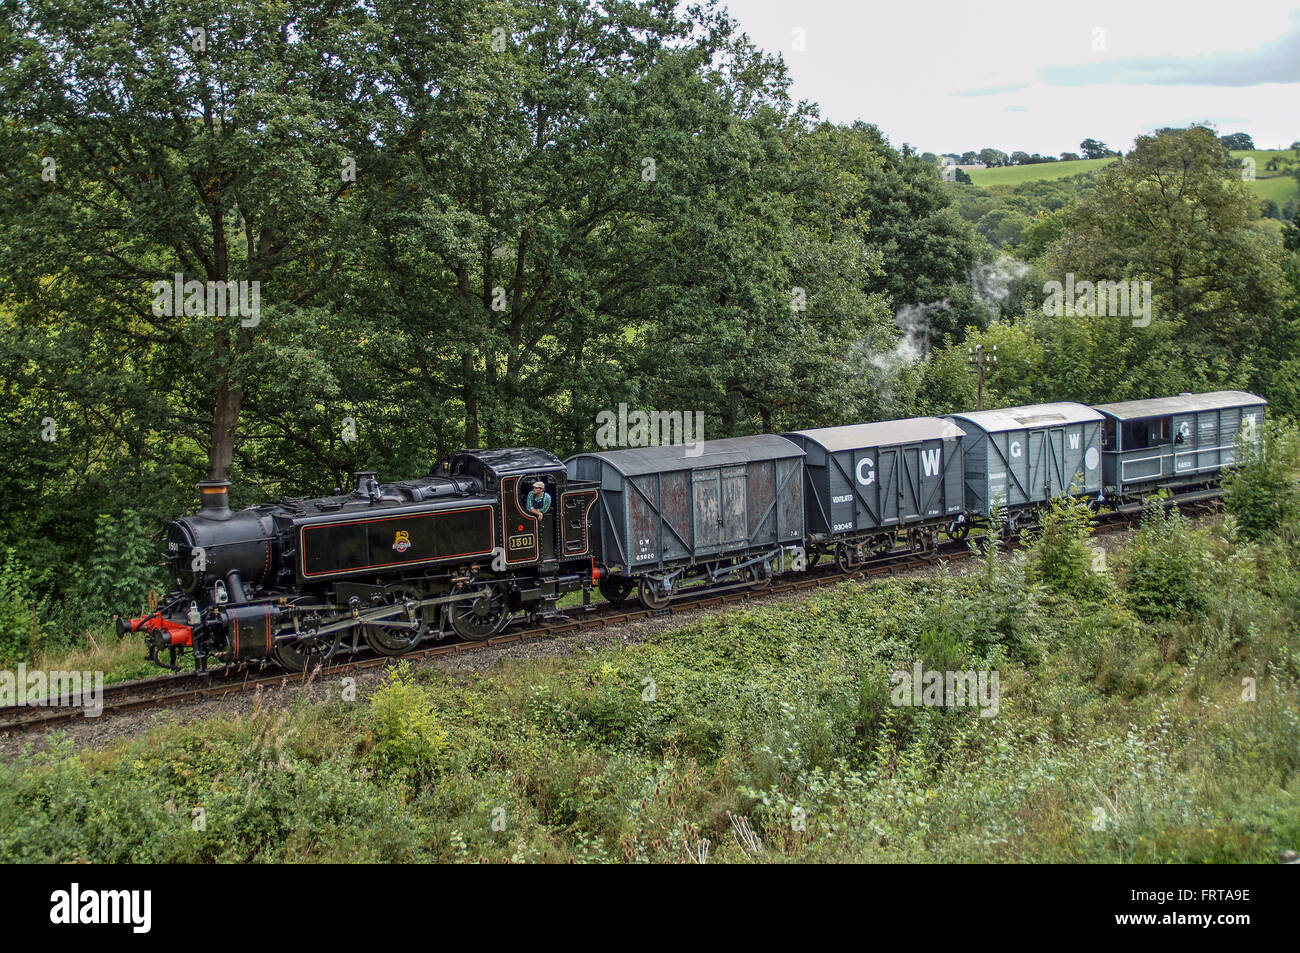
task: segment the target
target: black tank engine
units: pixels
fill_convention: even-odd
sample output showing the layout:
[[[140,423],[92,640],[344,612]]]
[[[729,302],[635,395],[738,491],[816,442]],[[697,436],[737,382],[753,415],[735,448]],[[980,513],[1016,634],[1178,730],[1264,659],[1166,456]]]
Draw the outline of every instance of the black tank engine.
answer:
[[[178,586],[155,611],[141,618],[117,621],[120,632],[144,631],[152,660],[176,669],[178,656],[188,649],[201,670],[213,659],[222,663],[273,658],[288,668],[303,671],[363,642],[384,655],[400,655],[427,638],[486,639],[499,632],[514,614],[547,615],[564,593],[583,588],[587,603],[598,576],[592,549],[596,485],[568,480],[564,464],[545,450],[518,449],[460,452],[441,461],[422,479],[380,485],[373,472],[358,473],[352,491],[318,499],[288,500],[231,512],[226,482],[201,482],[202,506],[196,514],[173,521],[167,529],[166,556]]]

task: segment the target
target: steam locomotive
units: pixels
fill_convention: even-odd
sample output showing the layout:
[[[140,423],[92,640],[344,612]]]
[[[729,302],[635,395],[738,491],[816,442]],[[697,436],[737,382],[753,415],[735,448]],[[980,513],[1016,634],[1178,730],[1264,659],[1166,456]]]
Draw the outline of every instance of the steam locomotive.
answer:
[[[363,641],[380,654],[397,656],[431,636],[483,640],[497,634],[514,614],[548,615],[561,595],[598,579],[589,521],[598,495],[595,487],[567,481],[564,464],[545,450],[520,449],[464,451],[441,461],[426,478],[380,485],[374,472],[357,473],[352,491],[318,499],[294,500],[230,511],[227,481],[200,482],[201,509],[169,524],[165,557],[179,588],[158,609],[138,619],[118,619],[119,632],[145,632],[151,659],[165,667],[176,669],[179,654],[189,650],[199,670],[209,663],[271,658],[297,672],[328,662],[347,643],[354,650]],[[535,483],[543,483],[546,509],[526,510],[527,496]]]
[[[1065,402],[708,441],[577,454],[565,462],[537,448],[461,451],[438,462],[424,478],[381,485],[374,472],[357,473],[351,492],[230,510],[226,481],[204,481],[199,511],[168,525],[165,556],[178,588],[144,617],[117,620],[119,633],[143,632],[151,660],[173,670],[186,652],[201,671],[211,663],[274,662],[302,672],[366,645],[381,655],[399,656],[427,639],[486,640],[516,619],[553,616],[563,595],[580,591],[589,610],[594,590],[616,604],[633,596],[655,610],[691,591],[767,586],[778,573],[802,572],[827,555],[846,571],[872,560],[933,548],[941,534],[957,540],[998,512],[1005,532],[1055,498],[1076,495],[1121,508],[1140,507],[1143,497],[1161,490],[1207,496],[1245,444],[1257,439],[1266,401],[1252,393],[1223,391],[1091,406]]]

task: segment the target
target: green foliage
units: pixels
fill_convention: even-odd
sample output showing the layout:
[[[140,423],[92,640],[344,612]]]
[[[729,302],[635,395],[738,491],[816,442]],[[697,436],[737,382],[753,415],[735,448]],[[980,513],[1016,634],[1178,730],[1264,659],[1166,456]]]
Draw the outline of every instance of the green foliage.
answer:
[[[28,661],[41,638],[45,603],[34,595],[31,573],[15,550],[11,548],[5,551],[3,560],[0,564],[0,667],[11,667],[19,661]]]
[[[1210,605],[1215,561],[1206,532],[1192,527],[1182,513],[1168,504],[1163,496],[1152,496],[1145,501],[1141,527],[1125,554],[1122,566],[1126,600],[1141,617],[1148,620],[1183,618],[1200,614]]]
[[[409,780],[417,785],[428,782],[437,772],[441,756],[449,744],[448,732],[441,727],[431,693],[413,681],[408,664],[404,663],[390,670],[370,701],[370,728],[374,741],[368,757],[376,769]]]
[[[1058,594],[1092,600],[1104,598],[1111,590],[1110,577],[1106,572],[1106,553],[1094,546],[1091,528],[1095,513],[1085,500],[1066,497],[1057,500],[1040,513],[1041,529],[1033,541],[1029,552],[1030,578]]]
[[[1288,540],[1300,540],[1300,429],[1296,425],[1269,420],[1257,433],[1257,440],[1240,441],[1237,465],[1224,480],[1226,509],[1235,517],[1240,531],[1248,538],[1258,540],[1273,534],[1281,534]]]
[[[85,597],[99,614],[105,615],[115,612],[131,615],[145,610],[145,595],[149,589],[160,584],[157,549],[158,540],[146,530],[140,513],[129,507],[116,517],[101,513],[98,517],[95,530],[95,548],[90,561],[90,569],[85,578]]]
[[[1203,375],[1209,381],[1224,381],[1245,369],[1253,386],[1258,386],[1267,342],[1276,340],[1287,300],[1280,245],[1252,227],[1259,216],[1257,205],[1226,151],[1211,129],[1195,126],[1138,137],[1133,150],[1098,174],[1097,187],[1080,198],[1069,210],[1067,227],[1047,252],[1047,270],[1052,278],[1101,281],[1150,280],[1156,320],[1173,322],[1180,337],[1179,348],[1162,358],[1185,374]],[[1167,380],[1160,381],[1166,393],[1176,391]]]

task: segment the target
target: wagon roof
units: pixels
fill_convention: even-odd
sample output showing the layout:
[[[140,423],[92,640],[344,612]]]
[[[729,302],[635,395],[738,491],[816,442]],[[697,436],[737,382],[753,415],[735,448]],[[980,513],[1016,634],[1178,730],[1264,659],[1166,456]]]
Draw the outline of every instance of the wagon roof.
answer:
[[[1056,426],[1102,420],[1102,415],[1096,410],[1083,404],[1072,402],[1058,402],[954,414],[958,420],[970,422],[986,432],[998,432]]]
[[[1167,397],[1135,400],[1095,405],[1095,409],[1118,420],[1125,420],[1169,416],[1176,414],[1218,409],[1263,405],[1268,404],[1265,398],[1246,392],[1227,390],[1198,394],[1185,394]]]
[[[952,421],[934,417],[916,417],[911,418],[823,428],[810,429],[793,432],[790,436],[799,436],[819,445],[829,452],[878,447],[965,436],[965,432]]]
[[[578,454],[565,462],[587,457],[601,460],[625,476],[705,468],[776,459],[802,458],[805,451],[781,436],[767,434],[761,435],[704,441],[694,446],[688,445],[656,446]],[[692,456],[691,450],[700,450]]]

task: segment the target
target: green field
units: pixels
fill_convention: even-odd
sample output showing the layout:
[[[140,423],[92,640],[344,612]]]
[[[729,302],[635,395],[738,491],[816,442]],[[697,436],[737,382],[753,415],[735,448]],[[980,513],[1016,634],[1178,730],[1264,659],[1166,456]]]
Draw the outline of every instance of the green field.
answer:
[[[1043,163],[1030,165],[968,170],[974,184],[981,187],[1000,185],[1016,186],[1028,182],[1060,179],[1087,172],[1094,172],[1112,162],[1113,158]]]
[[[1014,187],[1028,182],[1058,180],[1082,173],[1094,172],[1114,161],[1114,159],[1092,159],[997,168],[967,170],[975,186],[986,187],[1003,185]],[[1266,171],[1267,163],[1275,157],[1290,161],[1293,168],[1297,160],[1293,150],[1256,150],[1244,151],[1235,150],[1230,153],[1235,158],[1254,157],[1256,164],[1256,181],[1247,183],[1250,190],[1261,200],[1271,200],[1281,205],[1292,199],[1300,200],[1300,183],[1284,169],[1279,171]]]

